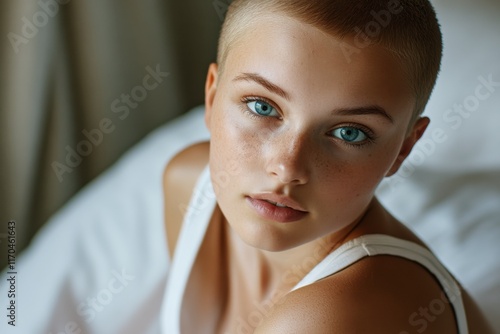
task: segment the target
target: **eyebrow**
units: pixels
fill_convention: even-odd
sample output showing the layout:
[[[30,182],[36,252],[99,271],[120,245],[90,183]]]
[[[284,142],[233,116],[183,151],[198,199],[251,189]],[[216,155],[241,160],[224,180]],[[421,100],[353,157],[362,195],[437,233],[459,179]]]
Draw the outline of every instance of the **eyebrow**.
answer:
[[[342,108],[336,109],[332,111],[332,115],[343,115],[347,116],[364,115],[377,115],[382,117],[389,121],[392,125],[394,121],[393,117],[385,111],[382,107],[375,105],[371,106],[354,108]],[[233,79],[233,82],[242,81],[247,81],[254,82],[264,87],[269,91],[278,95],[289,101],[291,100],[290,94],[278,86],[274,84],[260,75],[256,73],[243,73]]]
[[[278,86],[272,83],[260,75],[256,73],[243,73],[232,80],[235,82],[238,81],[246,81],[255,82],[265,88],[269,91],[289,101],[291,101],[290,94]]]
[[[394,121],[393,117],[385,111],[382,107],[375,105],[372,106],[355,108],[344,108],[336,109],[331,113],[334,115],[343,115],[347,116],[360,115],[377,115],[382,117],[389,121],[393,125]]]

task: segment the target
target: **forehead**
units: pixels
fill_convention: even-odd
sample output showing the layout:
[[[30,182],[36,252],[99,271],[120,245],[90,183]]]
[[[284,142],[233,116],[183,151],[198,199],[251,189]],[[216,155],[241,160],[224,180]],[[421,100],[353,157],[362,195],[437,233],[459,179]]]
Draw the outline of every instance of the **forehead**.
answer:
[[[357,104],[380,105],[388,110],[409,110],[410,115],[414,104],[414,98],[407,80],[398,60],[394,54],[380,45],[374,45],[361,49],[355,49],[352,37],[340,39],[317,28],[281,14],[266,13],[254,18],[232,43],[224,65],[224,80],[231,80],[242,73],[257,73],[290,93],[291,101],[297,105],[314,102],[318,108],[347,107]]]

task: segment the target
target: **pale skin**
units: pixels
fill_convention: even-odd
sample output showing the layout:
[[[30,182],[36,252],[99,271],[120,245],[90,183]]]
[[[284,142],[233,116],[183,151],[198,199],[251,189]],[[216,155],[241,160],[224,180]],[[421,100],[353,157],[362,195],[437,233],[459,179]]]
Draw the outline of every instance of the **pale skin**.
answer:
[[[211,143],[195,144],[175,157],[167,167],[164,175],[166,229],[170,255],[175,252],[177,237],[183,220],[179,207],[188,203],[197,177],[208,162],[218,203],[189,279],[182,308],[182,330],[187,333],[423,333],[423,321],[418,326],[409,322],[411,314],[421,312],[416,319],[425,319],[425,333],[453,333],[457,331],[453,310],[447,301],[444,309],[437,317],[422,310],[437,298],[442,298],[442,287],[427,270],[416,263],[394,256],[377,256],[361,260],[341,272],[290,293],[287,292],[305,275],[305,270],[296,270],[290,275],[291,268],[301,268],[305,260],[313,257],[316,263],[341,244],[363,234],[385,234],[423,244],[417,237],[394,218],[374,199],[374,191],[382,179],[395,173],[425,130],[430,119],[420,118],[407,130],[415,101],[402,70],[393,55],[381,46],[371,46],[356,56],[355,61],[349,65],[339,47],[339,39],[304,23],[278,14],[267,14],[256,20],[243,36],[232,46],[222,72],[215,63],[210,66],[206,82],[206,123],[211,134]],[[302,219],[286,224],[270,221],[260,216],[248,205],[247,198],[257,193],[272,192],[295,199],[308,214]],[[490,333],[478,309],[464,290],[462,294],[468,315],[470,333]],[[263,316],[256,320],[250,316],[258,310]],[[223,183],[219,176],[230,176]],[[196,322],[190,316],[196,314]]]

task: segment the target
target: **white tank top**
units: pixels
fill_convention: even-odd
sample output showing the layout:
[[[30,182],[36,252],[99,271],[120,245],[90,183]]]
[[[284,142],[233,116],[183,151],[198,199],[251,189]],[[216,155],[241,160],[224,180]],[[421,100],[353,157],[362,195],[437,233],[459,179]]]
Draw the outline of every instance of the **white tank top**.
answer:
[[[430,251],[415,243],[382,234],[373,234],[359,237],[345,243],[328,255],[305,276],[291,291],[298,289],[334,274],[367,256],[383,255],[392,255],[402,257],[418,263],[424,267],[437,278],[453,307],[459,334],[468,334],[466,316],[459,286],[443,266]],[[161,326],[163,334],[180,334],[181,306],[186,287],[190,274],[216,205],[216,200],[210,178],[208,165],[201,174],[197,182],[186,213],[178,240],[174,257],[169,272],[161,313]]]

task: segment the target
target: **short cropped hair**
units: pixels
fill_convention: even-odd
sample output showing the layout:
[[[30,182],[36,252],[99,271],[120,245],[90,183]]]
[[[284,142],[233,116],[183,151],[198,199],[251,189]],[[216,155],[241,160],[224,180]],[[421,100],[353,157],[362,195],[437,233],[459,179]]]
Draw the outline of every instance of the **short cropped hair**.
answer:
[[[361,41],[367,41],[366,47],[372,44],[378,44],[392,51],[400,60],[416,100],[411,124],[421,115],[431,95],[440,69],[442,54],[442,36],[434,8],[428,0],[234,0],[228,9],[219,40],[217,61],[222,69],[231,47],[259,14],[272,12],[284,14],[339,38],[354,37]],[[350,45],[342,42],[346,54],[354,58],[356,53],[362,51],[359,45]]]

